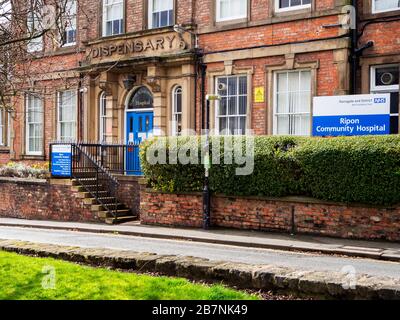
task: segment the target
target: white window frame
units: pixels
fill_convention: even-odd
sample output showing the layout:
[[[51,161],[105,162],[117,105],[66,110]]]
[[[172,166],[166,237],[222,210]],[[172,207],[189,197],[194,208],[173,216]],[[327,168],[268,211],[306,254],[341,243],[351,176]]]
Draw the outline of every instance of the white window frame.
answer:
[[[400,64],[385,64],[381,65],[377,65],[371,66],[370,71],[370,91],[372,92],[376,92],[389,91],[394,92],[399,91],[399,85],[398,85],[376,86],[375,80],[376,78],[376,70],[382,68],[395,67],[399,67],[400,69]]]
[[[400,10],[400,7],[396,8],[389,9],[383,10],[377,10],[376,7],[376,0],[372,0],[372,12],[373,14],[380,13],[395,11],[396,11]]]
[[[62,20],[66,19],[66,23],[68,24],[63,31],[64,33],[68,33],[70,31],[75,31],[75,41],[73,42],[68,42],[68,35],[67,35],[66,39],[61,38],[63,40],[61,44],[62,47],[76,46],[77,28],[77,11],[78,1],[76,0],[68,0],[66,3],[66,10],[67,10],[64,14],[64,19]],[[74,12],[69,12],[69,8],[74,8]],[[70,7],[69,3],[74,3],[74,5]]]
[[[310,9],[312,3],[303,5],[290,6],[285,8],[280,8],[279,4],[279,0],[275,0],[275,12],[284,12],[300,10],[305,9]]]
[[[26,101],[25,106],[25,119],[26,117],[25,126],[25,143],[26,143],[25,147],[26,155],[43,155],[43,139],[44,141],[43,133],[44,111],[43,104],[43,100],[39,97],[32,94],[27,94],[25,97]],[[41,125],[40,136],[34,138],[41,140],[41,150],[35,151],[30,150],[30,125]],[[33,111],[40,113],[40,122],[29,122],[29,113],[32,106],[29,104],[33,102],[34,106],[37,98],[40,102],[40,106],[39,110]]]
[[[12,118],[11,116],[8,112],[7,117],[7,122],[6,127],[7,125],[6,132],[7,138],[7,142],[6,146],[10,147],[11,145],[11,134]]]
[[[41,24],[40,17],[38,13],[34,11],[28,11],[27,22],[27,26],[29,34],[29,36],[35,35],[35,33],[41,29]],[[43,36],[38,37],[30,39],[27,44],[27,50],[29,53],[40,52],[44,50]]]
[[[125,30],[125,7],[124,9],[125,4],[125,0],[102,0],[102,6],[103,10],[102,19],[102,36],[105,37],[117,36],[118,35],[124,34]],[[110,6],[119,5],[122,4],[122,11],[121,15],[122,21],[121,28],[121,32],[116,34],[112,33],[108,35],[107,34],[107,22],[112,21],[116,21],[114,20],[106,20],[107,14],[107,7]],[[106,5],[107,1],[115,1],[111,4]]]
[[[312,69],[296,69],[294,70],[279,70],[274,72],[273,79],[273,135],[278,135],[278,122],[277,120],[279,115],[309,115],[310,119],[309,124],[309,135],[293,135],[296,136],[312,136],[312,98],[313,94],[312,89]],[[278,96],[277,88],[278,88],[277,84],[278,74],[291,73],[300,73],[305,71],[310,72],[310,77],[311,81],[310,86],[310,107],[309,112],[286,113],[277,113],[277,94]],[[297,91],[301,92],[302,90]]]
[[[178,122],[179,115],[181,118],[181,125],[182,127],[183,115],[183,103],[182,99],[183,91],[182,86],[178,85],[173,88],[172,95],[172,126],[171,131],[173,136],[178,136],[182,134],[178,132]],[[177,110],[177,100],[180,95],[181,103],[181,110],[179,113]]]
[[[229,115],[223,116],[219,115],[220,103],[221,102],[217,101],[215,111],[215,124],[216,134],[219,135],[221,134],[219,119],[222,118],[234,118],[232,117],[241,118],[245,117],[245,127],[244,131],[240,135],[245,135],[248,129],[249,99],[251,99],[249,92],[249,79],[247,74],[235,74],[237,75],[225,76],[219,76],[215,78],[215,88],[219,87],[218,86],[218,80],[222,78],[228,78],[226,79],[233,78],[240,78],[241,77],[246,78],[246,87],[247,95],[239,94],[239,79],[238,79],[237,83],[238,83],[236,98],[237,98],[237,109],[239,109],[239,103],[240,97],[246,96],[246,114],[241,114],[237,113],[234,115]],[[239,134],[234,132],[233,135],[239,135]],[[228,110],[228,103],[226,107]],[[228,91],[227,94],[229,96]]]
[[[399,93],[400,95],[400,85],[376,86],[375,80],[376,78],[376,70],[380,68],[391,67],[398,67],[400,72],[400,64],[384,64],[382,65],[377,65],[371,66],[370,71],[370,91],[372,94],[377,93]],[[391,113],[390,115],[391,117],[398,116],[400,115],[399,113]]]
[[[155,13],[153,7],[153,1],[155,0],[148,0],[148,29],[152,29],[161,28],[169,26],[172,26],[175,22],[175,0],[172,0],[172,6],[171,10],[173,11],[173,20],[169,25],[165,26],[157,27],[153,27],[153,13]],[[162,0],[164,1],[166,0]]]
[[[99,103],[99,139],[101,143],[103,143],[107,141],[107,96],[105,92],[102,92],[100,96]]]
[[[216,22],[221,22],[234,20],[243,19],[247,18],[248,14],[248,0],[246,2],[246,7],[245,5],[246,11],[243,15],[233,16],[226,18],[221,18],[221,1],[223,0],[216,0]]]
[[[6,140],[5,135],[5,126],[6,128],[5,119],[5,110],[2,108],[0,108],[0,147],[4,147],[6,145],[5,140]]]
[[[77,103],[78,95],[76,91],[77,90],[70,89],[72,90],[66,90],[57,92],[57,139],[60,141],[71,142],[71,140],[76,140],[77,136]],[[75,119],[71,121],[60,121],[60,114],[61,116],[60,107],[61,107],[60,103],[61,99],[60,99],[62,94],[68,92],[73,92],[75,96],[74,106],[71,101],[71,106],[75,107]],[[75,128],[74,137],[70,137],[72,138],[68,140],[66,140],[62,137],[61,136],[61,125],[64,123],[73,123]]]

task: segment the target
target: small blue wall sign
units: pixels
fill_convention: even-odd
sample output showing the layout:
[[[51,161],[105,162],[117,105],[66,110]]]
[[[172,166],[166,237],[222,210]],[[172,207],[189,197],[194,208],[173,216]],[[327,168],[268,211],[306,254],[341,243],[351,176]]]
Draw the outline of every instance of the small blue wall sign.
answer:
[[[51,174],[53,177],[66,178],[72,178],[72,149],[71,145],[53,145],[51,153]]]

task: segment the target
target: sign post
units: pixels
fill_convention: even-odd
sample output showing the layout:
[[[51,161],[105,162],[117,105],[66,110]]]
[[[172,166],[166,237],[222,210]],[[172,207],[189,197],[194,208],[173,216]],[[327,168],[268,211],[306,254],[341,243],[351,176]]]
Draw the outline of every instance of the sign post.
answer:
[[[210,108],[211,102],[219,101],[222,98],[218,95],[207,95],[206,98],[207,103],[206,106],[206,128],[205,126],[206,142],[204,148],[205,149],[204,162],[205,176],[203,190],[203,230],[209,230],[211,223],[211,197],[209,185],[209,172],[211,168],[210,149],[209,151],[210,143],[209,130],[210,124],[209,126],[210,118]]]
[[[63,145],[58,145],[54,144],[56,145],[52,145],[51,152],[51,173],[52,177],[61,178],[72,178],[72,146],[67,144]]]
[[[332,96],[314,98],[313,115],[313,136],[351,136],[374,135],[381,135],[390,134],[390,94],[372,94],[368,95]]]

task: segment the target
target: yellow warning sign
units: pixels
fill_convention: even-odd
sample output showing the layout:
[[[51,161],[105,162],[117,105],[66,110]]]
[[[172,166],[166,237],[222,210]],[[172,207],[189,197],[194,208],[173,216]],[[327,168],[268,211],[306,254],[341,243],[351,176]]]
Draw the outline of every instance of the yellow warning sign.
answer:
[[[257,103],[264,103],[265,101],[265,92],[264,87],[255,87],[254,94],[254,102]]]

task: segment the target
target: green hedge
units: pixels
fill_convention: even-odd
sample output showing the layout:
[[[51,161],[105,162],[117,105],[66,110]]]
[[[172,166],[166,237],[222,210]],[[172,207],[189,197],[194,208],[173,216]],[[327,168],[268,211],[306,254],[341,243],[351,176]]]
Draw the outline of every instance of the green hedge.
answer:
[[[254,140],[254,170],[251,175],[239,176],[234,173],[238,165],[224,164],[223,159],[225,139],[233,139],[229,137],[214,138],[211,142],[211,149],[214,144],[221,144],[221,164],[212,164],[210,172],[210,185],[213,192],[234,196],[239,195],[277,197],[296,195],[311,196],[318,199],[350,203],[359,203],[383,205],[390,205],[400,203],[400,136],[393,136],[322,138],[312,138],[257,136]],[[177,138],[156,138],[148,141],[142,145],[141,152],[142,167],[151,187],[157,190],[171,192],[179,192],[202,191],[204,170],[202,163],[186,165],[182,164],[150,164],[147,160],[146,154],[156,146],[167,145],[167,157],[191,149],[191,156],[201,160],[200,137],[181,137]],[[240,147],[245,150],[245,137],[236,137]]]

